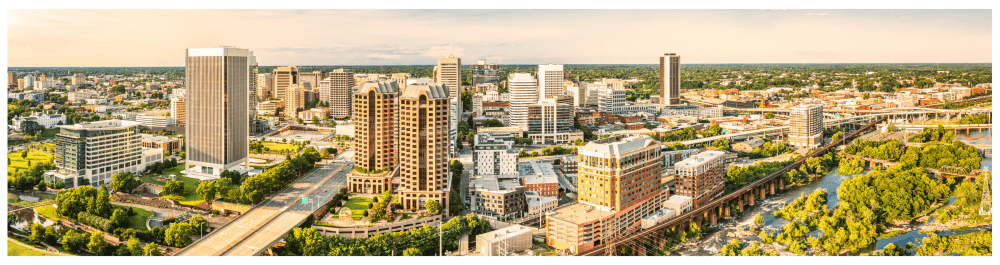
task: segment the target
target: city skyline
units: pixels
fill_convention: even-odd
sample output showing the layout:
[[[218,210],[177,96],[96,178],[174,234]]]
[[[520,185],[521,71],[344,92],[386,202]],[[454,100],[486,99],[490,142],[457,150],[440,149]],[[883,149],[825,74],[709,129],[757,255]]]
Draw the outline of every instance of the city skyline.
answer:
[[[657,64],[656,56],[668,51],[686,55],[685,64],[818,63],[992,63],[991,10],[10,10],[8,31],[8,64],[13,67],[87,67],[182,66],[178,50],[194,47],[236,46],[256,50],[261,65],[433,65],[436,59],[452,54],[467,60],[483,59],[500,64]],[[353,33],[351,38],[335,38],[323,34],[322,28],[332,24],[370,29]],[[280,26],[290,38],[257,38]],[[184,25],[213,24],[218,26],[194,28]],[[381,18],[376,21],[359,19],[374,15]],[[670,34],[650,33],[670,28]],[[451,32],[464,32],[460,39]],[[102,26],[102,31],[87,30]]]

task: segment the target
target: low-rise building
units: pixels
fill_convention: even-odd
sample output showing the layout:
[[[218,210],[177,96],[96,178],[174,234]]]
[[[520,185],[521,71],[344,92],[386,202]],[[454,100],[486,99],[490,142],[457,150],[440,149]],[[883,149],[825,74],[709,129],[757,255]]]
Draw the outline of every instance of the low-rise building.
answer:
[[[578,169],[577,170],[578,164],[578,157],[574,155],[567,155],[560,158],[560,170],[565,174],[576,174]]]
[[[724,190],[724,180],[726,173],[726,167],[724,161],[725,152],[719,151],[705,151],[675,164],[675,169],[678,175],[675,187],[676,194],[693,198],[694,202],[694,207],[699,207],[709,201],[715,196],[721,194]]]
[[[16,117],[11,120],[15,130],[20,130],[21,125],[23,122],[30,121],[36,122],[37,124],[42,126],[46,129],[50,129],[55,128],[56,125],[61,125],[66,124],[66,119],[65,115],[59,114],[54,114],[50,115],[43,112],[34,112],[30,115],[25,117]]]
[[[519,252],[530,249],[533,245],[532,238],[532,229],[521,225],[513,225],[490,232],[482,234],[476,236],[476,244],[479,253],[488,256],[507,256],[512,253]]]
[[[555,175],[529,175],[531,176],[526,176],[521,179],[522,184],[526,191],[531,191],[536,192],[544,196],[558,196],[559,190],[559,186],[558,177]]]
[[[517,175],[488,175],[486,176],[477,176],[470,180],[469,189],[470,207],[470,211],[490,219],[503,220],[509,220],[524,216],[527,211],[527,203],[524,192],[524,187],[519,184],[517,180]]]
[[[173,138],[165,136],[158,136],[143,134],[142,137],[142,147],[147,148],[157,148],[162,149],[166,152],[181,152],[181,140],[177,138]]]
[[[525,197],[527,201],[528,209],[527,216],[532,217],[538,217],[543,216],[547,213],[555,209],[558,205],[558,197],[554,196],[545,196],[533,191],[525,191]]]
[[[760,138],[756,137],[749,140],[742,142],[734,144],[732,149],[736,151],[747,152],[751,152],[756,148],[760,147],[764,144],[764,140]]]

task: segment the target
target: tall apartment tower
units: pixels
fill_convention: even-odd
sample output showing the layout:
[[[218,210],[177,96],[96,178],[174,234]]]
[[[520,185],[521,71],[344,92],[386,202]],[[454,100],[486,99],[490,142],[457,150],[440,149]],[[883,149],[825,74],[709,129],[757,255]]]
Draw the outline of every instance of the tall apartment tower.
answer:
[[[248,98],[248,126],[250,134],[255,134],[262,131],[260,126],[257,122],[257,104],[258,100],[257,91],[259,79],[257,78],[258,74],[258,64],[254,62],[251,67],[249,79],[251,83],[248,88],[249,97]]]
[[[274,80],[271,73],[264,73],[262,74],[257,74],[256,87],[256,95],[258,101],[263,101],[274,95],[271,94]]]
[[[320,101],[327,102],[330,107],[330,116],[336,118],[345,118],[352,115],[352,95],[354,94],[353,87],[355,86],[354,73],[344,69],[336,69],[329,73],[327,78],[322,81],[319,88],[320,92]]]
[[[807,104],[790,108],[790,120],[791,126],[789,136],[790,145],[799,147],[814,148],[823,144],[823,104]]]
[[[549,98],[560,95],[564,95],[564,78],[563,65],[551,64],[546,65],[539,65],[537,74],[538,80],[539,94],[538,99],[539,101],[546,98]]]
[[[301,109],[305,105],[300,95],[305,88],[298,84],[294,84],[285,89],[286,95],[284,95],[284,109],[283,114],[286,120],[295,120],[298,115],[298,109]]]
[[[381,193],[392,189],[392,178],[397,175],[399,161],[399,106],[398,102],[400,90],[396,82],[365,82],[360,85],[358,91],[353,95],[354,131],[355,154],[354,159],[357,170],[351,172],[347,177],[347,186],[352,192],[374,194]]]
[[[247,162],[248,154],[249,115],[248,111],[253,74],[253,67],[256,63],[254,55],[250,50],[230,47],[210,48],[188,49],[185,68],[187,91],[186,158],[186,169],[188,176],[200,179],[217,179],[223,170],[246,170],[237,166]]]
[[[187,121],[186,108],[186,104],[185,97],[172,97],[170,100],[170,114],[173,119],[174,117],[175,123],[179,126],[185,126]]]
[[[445,85],[449,93],[448,97],[456,97],[460,98],[462,90],[461,87],[461,58],[456,58],[452,55],[450,55],[446,58],[438,58],[434,73],[434,83]]]
[[[369,171],[385,168],[391,170],[398,164],[397,157],[397,133],[399,117],[399,106],[397,102],[399,95],[398,85],[394,82],[367,82],[362,84],[358,92],[354,94],[354,114],[352,118],[354,122],[355,162],[357,167]]]
[[[474,176],[491,175],[514,175],[518,174],[518,153],[517,149],[513,148],[514,138],[519,137],[507,132],[485,132],[483,133],[475,134],[473,156],[474,165],[473,172]]]
[[[422,209],[429,200],[437,200],[441,205],[442,212],[447,212],[450,196],[450,169],[448,156],[449,146],[449,95],[444,86],[440,85],[410,85],[402,94],[400,98],[400,160],[400,201],[404,209]]]
[[[7,76],[8,86],[8,91],[18,89],[18,85],[17,74],[11,71],[9,71]]]
[[[621,211],[655,197],[664,195],[659,180],[661,174],[662,158],[660,143],[645,135],[627,134],[593,141],[580,148],[579,155],[579,172],[578,185],[580,192],[578,196],[580,202],[588,204],[611,211]],[[645,216],[645,214],[640,214],[636,216]]]
[[[694,207],[699,207],[710,201],[714,196],[724,192],[724,181],[726,173],[726,166],[724,162],[724,152],[720,151],[706,151],[678,162],[674,166],[678,176],[675,179],[675,191],[676,195],[688,197],[692,198]]]
[[[272,71],[272,76],[274,80],[272,90],[271,95],[277,98],[282,99],[287,95],[286,89],[294,84],[298,84],[298,71],[297,67],[293,66],[286,66],[282,67],[278,67]]]
[[[675,105],[680,104],[680,71],[680,56],[673,53],[666,53],[660,57],[660,84],[661,88],[660,99],[663,105]]]
[[[538,81],[530,74],[526,73],[515,73],[509,76],[507,83],[510,95],[510,104],[511,108],[510,115],[511,125],[519,127],[523,132],[528,130],[528,106],[539,101]]]

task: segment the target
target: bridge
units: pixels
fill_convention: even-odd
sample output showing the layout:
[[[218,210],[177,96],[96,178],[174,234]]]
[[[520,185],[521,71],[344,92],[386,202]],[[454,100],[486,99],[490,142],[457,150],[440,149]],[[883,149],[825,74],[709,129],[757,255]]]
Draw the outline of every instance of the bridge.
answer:
[[[948,177],[953,178],[957,177],[974,180],[983,173],[983,170],[978,169],[970,171],[964,168],[951,166],[942,166],[941,169],[925,168],[924,169],[939,178],[943,178]],[[876,164],[886,167],[896,164],[897,162],[872,158],[863,156],[854,155],[843,152],[839,152],[839,154],[849,158],[859,159],[868,162],[873,166]]]
[[[877,124],[885,122],[888,118],[882,117],[868,123],[863,127],[850,133],[844,137],[812,152],[777,171],[747,185],[713,200],[704,205],[659,224],[630,235],[611,240],[603,245],[578,253],[579,256],[592,256],[604,254],[615,255],[617,246],[630,246],[640,255],[645,255],[647,248],[661,249],[666,241],[665,232],[670,231],[682,231],[692,222],[702,225],[716,226],[719,217],[729,217],[731,213],[730,208],[733,203],[742,212],[745,205],[753,206],[756,200],[763,200],[768,194],[775,194],[785,187],[782,175],[789,170],[797,168],[809,158],[823,155],[841,145],[848,142],[852,139],[874,129]]]
[[[272,245],[283,238],[287,233],[304,222],[308,216],[314,212],[316,208],[328,202],[346,182],[346,174],[354,168],[352,163],[335,163],[323,165],[281,191],[255,206],[232,221],[199,239],[174,255],[177,256],[251,256],[261,254]],[[300,199],[305,196],[309,198],[309,204],[302,204]]]
[[[743,140],[750,139],[754,137],[786,134],[789,132],[790,126],[779,126],[775,127],[762,129],[736,133],[726,134],[684,141],[674,142],[671,143],[678,143],[690,146],[701,144],[710,143],[713,141],[724,138],[731,141],[738,140]],[[864,116],[857,116],[828,120],[824,120],[824,127],[831,127],[849,124],[856,124],[863,121],[875,119],[884,115],[866,115]]]

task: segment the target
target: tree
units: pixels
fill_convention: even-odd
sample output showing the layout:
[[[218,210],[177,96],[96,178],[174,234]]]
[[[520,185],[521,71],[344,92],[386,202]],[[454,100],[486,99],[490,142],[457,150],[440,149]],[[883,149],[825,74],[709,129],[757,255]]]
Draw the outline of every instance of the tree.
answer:
[[[121,172],[113,175],[113,179],[110,185],[114,191],[119,192],[125,193],[129,193],[143,183],[139,180],[135,179],[134,175],[130,172]]]
[[[203,181],[197,186],[196,192],[207,202],[211,202],[216,196],[217,192],[216,188],[215,181]]]
[[[421,256],[422,254],[419,248],[412,247],[404,250],[402,254],[404,256]]]
[[[312,124],[315,125],[319,125],[320,123],[320,121],[318,117],[317,116],[313,116],[312,119]]]
[[[112,209],[110,202],[110,196],[106,188],[103,185],[102,188],[97,191],[96,197],[90,198],[90,202],[87,207],[87,212],[92,215],[103,217],[107,217],[111,215]]]
[[[30,224],[29,231],[30,229],[29,241],[37,244],[42,243],[45,239],[44,228],[45,227],[39,224],[31,223]]]
[[[425,205],[426,209],[432,214],[439,214],[441,209],[440,208],[440,204],[439,202],[435,200],[430,200],[432,201],[428,201]]]
[[[125,249],[127,250],[129,256],[142,256],[143,254],[143,246],[137,237],[130,237],[124,246],[118,250]]]
[[[301,118],[296,118],[296,122],[297,124],[301,124],[303,123],[303,119]]]
[[[161,194],[166,195],[178,195],[183,196],[184,192],[183,184],[181,181],[177,180],[171,180],[166,182],[162,189],[162,190]]]
[[[191,237],[193,233],[193,229],[191,227],[188,223],[177,223],[172,225],[166,230],[164,242],[168,245],[182,248],[187,246],[192,243]]]
[[[65,248],[67,250],[74,253],[79,253],[83,251],[87,244],[88,240],[86,234],[82,234],[78,233],[74,230],[69,230],[62,238],[63,245]]]
[[[185,157],[186,153],[184,152],[180,152],[178,156],[183,159],[185,159]]]
[[[115,209],[113,213],[109,219],[112,224],[112,229],[121,228],[128,228],[130,220],[128,215],[123,209],[117,208],[119,209]]]
[[[40,180],[37,185],[37,189],[40,191],[46,191],[47,189],[47,184],[44,180]]]
[[[87,246],[88,250],[96,255],[105,255],[108,250],[110,246],[105,240],[101,232],[93,232],[90,236],[89,243],[85,246]]]
[[[29,120],[21,122],[19,130],[21,133],[27,136],[32,136],[45,130],[44,126],[40,125],[37,122]]]
[[[159,252],[158,245],[153,243],[147,243],[143,249],[143,256],[161,256],[163,255]]]
[[[191,227],[191,228],[195,230],[195,232],[207,232],[210,228],[206,219],[200,215],[195,215],[197,216],[192,217],[188,222]]]

